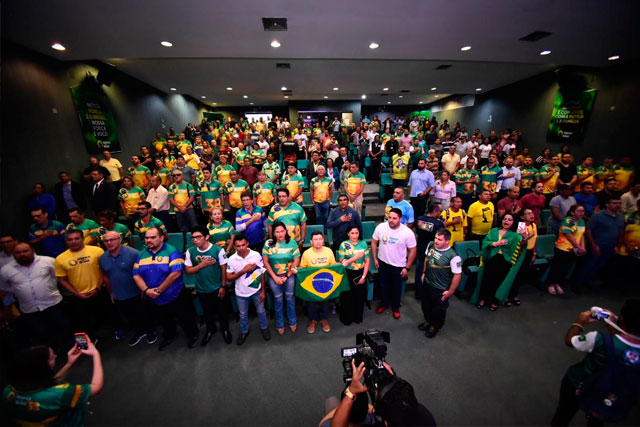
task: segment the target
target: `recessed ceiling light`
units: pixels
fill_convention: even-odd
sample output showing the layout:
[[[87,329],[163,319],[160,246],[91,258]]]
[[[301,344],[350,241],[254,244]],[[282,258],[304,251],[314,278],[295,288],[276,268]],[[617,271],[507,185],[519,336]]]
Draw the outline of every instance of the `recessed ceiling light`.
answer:
[[[437,98],[440,96],[438,95],[433,96],[436,98]]]
[[[463,48],[462,46],[460,50],[463,51],[467,51],[471,49],[471,46],[464,46]]]
[[[52,44],[51,47],[56,50],[61,51],[62,51],[66,50],[65,46],[62,45],[62,44],[55,42],[57,43]]]
[[[619,55],[616,55],[608,57],[609,62],[610,61],[614,61],[619,59],[620,57]]]
[[[333,89],[334,91],[338,91],[340,89],[338,87],[334,87]]]
[[[475,91],[480,91],[483,89],[481,88],[476,88]]]
[[[390,88],[386,87],[381,90],[385,91],[388,91],[389,89]]]
[[[285,94],[284,98],[287,99],[290,97],[286,95]]]
[[[169,89],[172,91],[176,91],[177,89],[173,87]]]
[[[370,43],[369,48],[372,49],[377,49],[379,46],[379,44],[375,42],[371,42],[373,43]]]
[[[243,98],[246,99],[249,97],[247,95],[243,95]]]
[[[423,104],[423,101],[420,101],[419,104]]]
[[[431,90],[431,91],[435,91],[437,88],[436,87],[432,87]]]
[[[551,53],[551,50],[544,50],[540,52],[540,55],[543,56],[547,55]]]
[[[232,89],[232,87],[227,87],[226,89],[227,91],[231,91]]]
[[[276,48],[280,47],[282,45],[276,40],[274,40],[270,43],[271,47]]]
[[[403,98],[403,96],[401,95],[397,96],[400,98]]]
[[[367,95],[366,97],[366,94],[364,94],[360,97],[363,99],[366,99]]]
[[[388,100],[387,104],[391,104],[390,100],[389,102]]]
[[[324,99],[328,99],[328,96],[323,96]]]
[[[206,96],[201,96],[202,99],[206,99]]]
[[[217,105],[217,103],[213,102],[212,105]]]
[[[281,89],[282,91],[286,91],[287,89],[287,87],[286,86],[282,86]]]
[[[250,102],[250,105],[254,105],[254,103],[252,102]]]
[[[167,41],[161,41],[160,44],[165,47],[171,47],[174,45],[171,42]]]

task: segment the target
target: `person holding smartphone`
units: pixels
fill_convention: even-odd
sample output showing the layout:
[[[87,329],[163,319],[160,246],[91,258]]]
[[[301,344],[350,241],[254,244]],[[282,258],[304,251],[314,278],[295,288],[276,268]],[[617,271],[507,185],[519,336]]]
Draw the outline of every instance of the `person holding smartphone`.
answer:
[[[9,385],[6,386],[2,394],[1,406],[17,425],[41,425],[53,423],[60,425],[85,425],[84,409],[90,398],[100,393],[103,387],[103,370],[100,354],[86,334],[82,334],[87,346],[87,349],[80,349],[77,342],[67,354],[67,363],[55,374],[56,355],[50,347],[42,345],[25,348],[17,353],[11,368],[8,372]],[[93,360],[93,372],[90,384],[72,384],[64,382],[64,378],[81,355],[90,356]]]
[[[349,239],[341,243],[338,252],[338,262],[340,262],[345,266],[349,283],[350,291],[340,293],[340,320],[344,325],[357,324],[361,323],[363,318],[363,308],[367,293],[366,282],[370,264],[370,251],[366,242],[361,240],[360,231],[357,226],[353,225],[348,228],[347,233]]]

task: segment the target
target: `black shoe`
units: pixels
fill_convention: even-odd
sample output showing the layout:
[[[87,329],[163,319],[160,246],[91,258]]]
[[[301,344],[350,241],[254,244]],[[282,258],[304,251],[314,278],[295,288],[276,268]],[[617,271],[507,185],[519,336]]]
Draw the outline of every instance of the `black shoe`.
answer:
[[[228,330],[224,331],[223,332],[223,338],[226,344],[230,344],[232,341],[232,335],[230,331]]]
[[[207,331],[204,336],[201,342],[201,346],[205,347],[212,338],[215,332],[213,331]]]
[[[174,337],[167,339],[163,339],[159,345],[158,350],[161,351],[165,350],[174,340],[175,339],[175,335]]]
[[[249,334],[249,332],[245,333],[241,333],[238,337],[236,341],[236,344],[240,346],[241,345],[244,343]]]
[[[431,325],[425,334],[425,336],[428,338],[432,338],[436,336],[438,332],[438,329]]]
[[[261,332],[263,337],[265,341],[269,341],[271,339],[271,335],[269,330],[268,328],[266,329],[262,329]]]
[[[429,324],[428,322],[424,322],[417,326],[420,331],[427,331],[429,328]]]
[[[187,340],[187,347],[191,349],[195,347],[197,344],[198,340],[198,336],[197,334]]]
[[[147,334],[145,333],[138,333],[140,334],[136,334],[131,340],[130,339],[129,346],[134,346],[141,342],[143,338],[147,337]]]

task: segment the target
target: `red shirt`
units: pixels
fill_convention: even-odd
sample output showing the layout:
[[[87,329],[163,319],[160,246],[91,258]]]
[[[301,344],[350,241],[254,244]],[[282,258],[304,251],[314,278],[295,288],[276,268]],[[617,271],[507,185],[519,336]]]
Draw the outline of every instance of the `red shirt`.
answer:
[[[544,195],[537,195],[533,192],[528,194],[521,198],[520,202],[523,210],[526,209],[531,209],[534,213],[536,225],[540,225],[539,220],[540,211],[544,208],[546,199]]]
[[[508,197],[505,197],[497,202],[496,210],[505,210],[505,213],[509,213],[514,211],[514,206],[516,210],[518,207],[522,207],[520,201],[512,199]]]
[[[249,185],[251,189],[256,182],[258,180],[257,176],[258,172],[257,168],[251,166],[247,167],[243,166],[239,169],[238,173],[241,179],[245,180]]]

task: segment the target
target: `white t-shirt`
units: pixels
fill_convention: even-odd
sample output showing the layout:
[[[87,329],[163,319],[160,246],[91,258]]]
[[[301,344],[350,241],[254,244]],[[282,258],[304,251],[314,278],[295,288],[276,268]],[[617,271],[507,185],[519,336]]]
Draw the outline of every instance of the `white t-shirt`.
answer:
[[[398,267],[405,267],[407,260],[407,249],[416,247],[417,245],[415,236],[412,230],[406,226],[401,224],[398,228],[392,229],[387,222],[380,224],[376,227],[372,238],[378,241],[378,259],[390,265]]]
[[[257,252],[249,249],[249,254],[244,258],[241,257],[236,253],[227,259],[227,271],[233,273],[240,271],[248,264],[252,263],[256,265],[256,269],[251,272],[246,273],[242,275],[235,280],[235,291],[237,296],[244,297],[249,297],[261,290],[261,277],[266,270],[264,267],[262,256]]]
[[[484,159],[488,159],[489,156],[492,149],[492,146],[489,144],[483,144],[479,146],[478,149],[480,153],[480,158]]]

